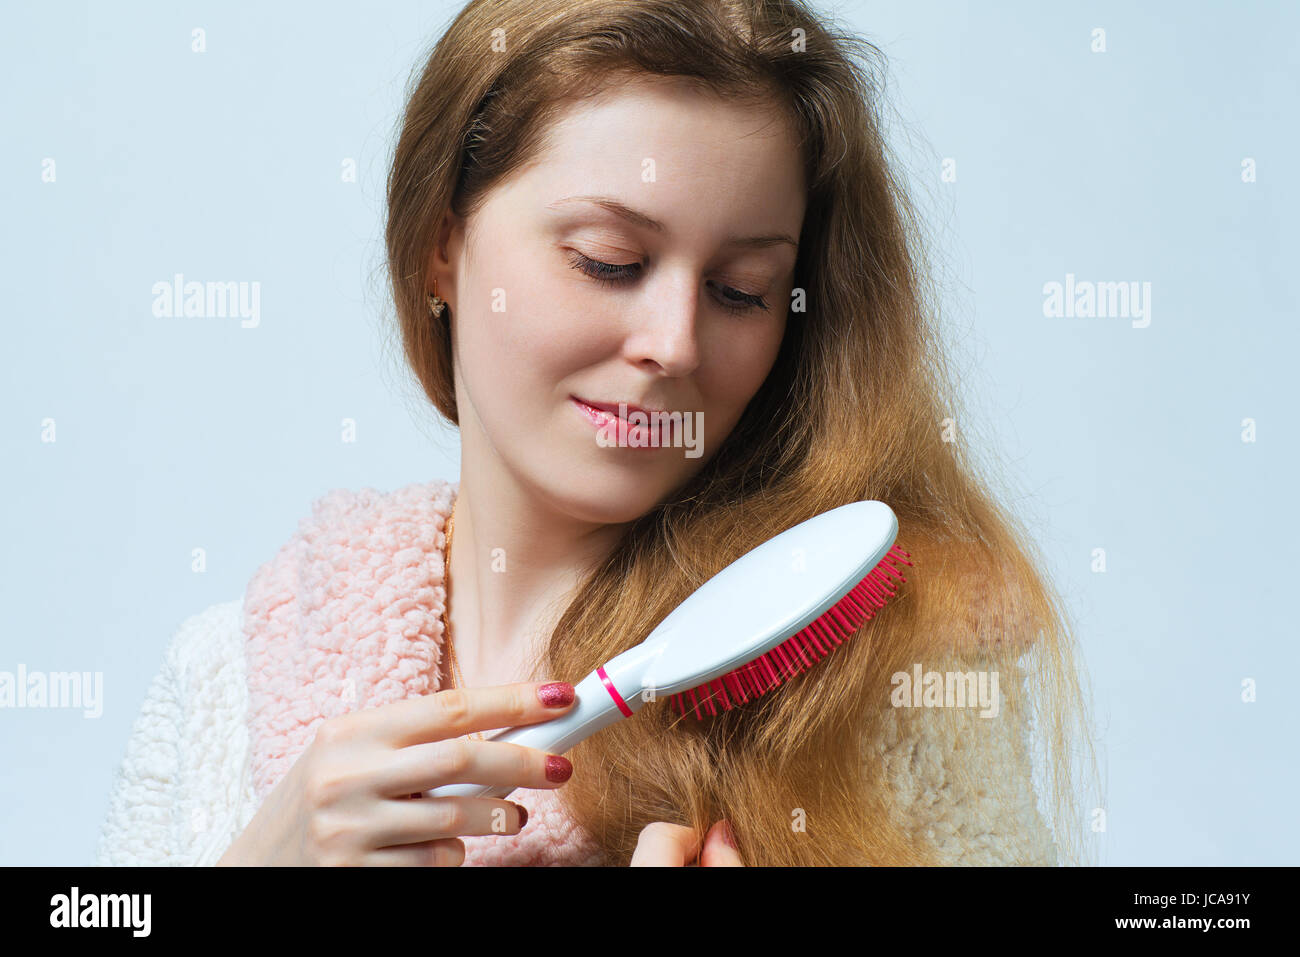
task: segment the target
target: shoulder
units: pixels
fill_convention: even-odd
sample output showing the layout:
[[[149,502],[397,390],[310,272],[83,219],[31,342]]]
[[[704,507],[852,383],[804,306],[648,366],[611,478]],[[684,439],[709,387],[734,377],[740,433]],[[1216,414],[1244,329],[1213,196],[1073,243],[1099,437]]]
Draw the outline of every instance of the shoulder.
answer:
[[[907,544],[914,570],[909,570],[909,600],[914,606],[918,633],[933,635],[935,648],[944,647],[953,653],[964,654],[993,650],[999,653],[1023,653],[1036,643],[1039,627],[1052,610],[1042,601],[1037,574],[1025,557],[1017,554],[998,555],[982,544],[914,534]]]
[[[892,707],[886,710],[879,738],[874,743],[874,760],[878,761],[914,836],[935,848],[943,864],[1054,866],[1060,862],[1051,831],[1040,813],[1035,789],[1030,725],[1025,699],[1025,675],[1018,667],[977,653],[946,661],[937,671],[948,681],[965,674],[975,678],[981,669],[1000,668],[1002,681],[992,687],[995,708],[948,707],[943,701]]]
[[[408,484],[389,491],[380,491],[370,487],[358,489],[335,488],[312,500],[310,514],[299,521],[299,532],[341,526],[373,526],[406,520],[425,520],[449,515],[456,491],[456,486],[444,480]]]
[[[182,622],[167,649],[166,662],[175,683],[177,700],[182,704],[182,740],[196,741],[220,727],[225,730],[242,719],[246,703],[243,634],[242,629],[243,598],[211,605]]]
[[[245,698],[240,621],[242,600],[238,599],[211,606],[183,620],[170,640],[138,714],[133,723],[124,758],[115,773],[108,814],[101,826],[96,862],[105,866],[189,864],[203,861],[203,839],[214,837],[213,823],[227,814],[231,779],[238,781],[245,750],[243,732]]]
[[[132,730],[132,744],[138,746],[153,740],[165,739],[174,743],[178,724],[199,705],[233,683],[242,680],[242,656],[241,623],[243,599],[236,599],[213,605],[183,620],[174,632],[165,649],[162,662],[152,681],[143,706]]]
[[[458,487],[442,479],[409,484],[385,493],[368,487],[357,490],[336,487],[312,500],[309,512],[300,518],[292,535],[282,544],[274,556],[257,569],[244,596],[245,613],[265,617],[290,601],[309,579],[322,582],[331,570],[356,565],[355,552],[399,553],[412,548],[428,553],[441,547],[441,535]]]
[[[193,686],[195,677],[206,685],[207,679],[227,671],[230,661],[242,654],[241,631],[242,610],[244,601],[242,597],[213,605],[183,620],[168,645],[165,654],[165,662],[179,685],[185,687]]]
[[[444,480],[405,485],[392,491],[333,489],[312,501],[309,513],[298,521],[296,530],[252,576],[244,593],[243,618],[250,660],[260,662],[267,651],[297,633],[304,616],[309,616],[368,582],[371,588],[381,579],[396,588],[421,581],[430,556],[442,548],[444,526],[457,488]]]

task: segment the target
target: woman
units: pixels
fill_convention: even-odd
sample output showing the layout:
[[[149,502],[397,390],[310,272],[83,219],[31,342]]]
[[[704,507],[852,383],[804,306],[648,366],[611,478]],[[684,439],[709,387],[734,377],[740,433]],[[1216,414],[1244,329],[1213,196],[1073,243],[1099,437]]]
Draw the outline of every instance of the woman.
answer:
[[[186,623],[144,710],[106,825],[100,860],[219,863],[874,864],[1080,862],[1083,829],[1068,751],[1085,722],[1066,622],[1023,533],[998,506],[941,424],[956,408],[916,257],[916,224],[886,158],[863,41],[834,34],[799,1],[510,0],[468,4],[433,50],[409,99],[389,178],[388,261],[405,356],[434,407],[461,430],[461,481],[328,495],[243,597]],[[635,643],[710,575],[778,532],[827,509],[864,498],[891,505],[915,567],[900,596],[825,662],[753,703],[700,722],[657,702],[575,747],[565,760],[472,735],[559,714],[569,703],[544,704],[539,688],[578,679]],[[914,673],[992,676],[1000,702],[981,712],[899,689]],[[611,445],[620,406],[683,412],[682,427]],[[420,792],[453,780],[519,785],[509,800],[420,798]],[[1027,728],[1033,720],[1046,746],[1046,821],[1037,809]]]

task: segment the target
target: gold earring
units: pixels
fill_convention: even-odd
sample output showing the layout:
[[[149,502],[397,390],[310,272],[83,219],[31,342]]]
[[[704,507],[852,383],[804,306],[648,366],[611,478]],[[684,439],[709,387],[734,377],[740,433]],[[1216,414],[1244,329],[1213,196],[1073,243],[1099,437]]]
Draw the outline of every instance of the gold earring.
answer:
[[[433,292],[427,293],[429,308],[432,317],[436,319],[441,317],[446,303],[437,296],[437,282],[435,278]]]

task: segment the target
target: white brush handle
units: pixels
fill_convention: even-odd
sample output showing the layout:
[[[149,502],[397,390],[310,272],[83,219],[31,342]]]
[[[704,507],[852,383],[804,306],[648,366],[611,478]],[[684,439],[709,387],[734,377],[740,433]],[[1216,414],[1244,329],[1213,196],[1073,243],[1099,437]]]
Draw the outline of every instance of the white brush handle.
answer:
[[[568,712],[550,721],[506,729],[488,737],[487,741],[513,743],[556,754],[562,754],[589,736],[630,715],[624,714],[598,670],[591,673],[575,686],[575,702]],[[513,785],[496,786],[468,783],[446,785],[424,792],[426,797],[449,797],[453,796],[503,798],[517,788]],[[632,714],[636,713],[644,702],[638,688],[628,697],[619,696]],[[602,668],[613,682],[614,660]]]
[[[702,585],[666,617],[642,643],[620,654],[575,685],[577,699],[570,711],[554,720],[508,729],[487,739],[494,742],[515,743],[560,754],[603,728],[638,711],[644,703],[643,689],[666,697],[698,687],[760,657],[826,613],[869,574],[890,550],[899,528],[896,516],[885,503],[866,499],[829,510],[784,531],[741,556]],[[453,783],[425,792],[427,797],[504,797],[516,787]]]

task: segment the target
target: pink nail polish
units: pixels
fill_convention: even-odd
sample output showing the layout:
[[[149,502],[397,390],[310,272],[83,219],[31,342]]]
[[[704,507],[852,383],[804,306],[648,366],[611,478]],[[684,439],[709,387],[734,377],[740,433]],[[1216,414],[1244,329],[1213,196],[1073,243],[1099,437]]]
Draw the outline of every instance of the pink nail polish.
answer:
[[[575,697],[574,687],[570,683],[564,682],[552,682],[539,687],[537,693],[539,698],[546,707],[564,707],[572,703]]]
[[[722,839],[730,848],[738,850],[735,837],[729,822],[724,820],[720,829]]]
[[[517,809],[519,818],[519,827],[521,830],[526,823],[528,818],[528,812],[525,807],[515,802],[507,802],[513,805]]]

